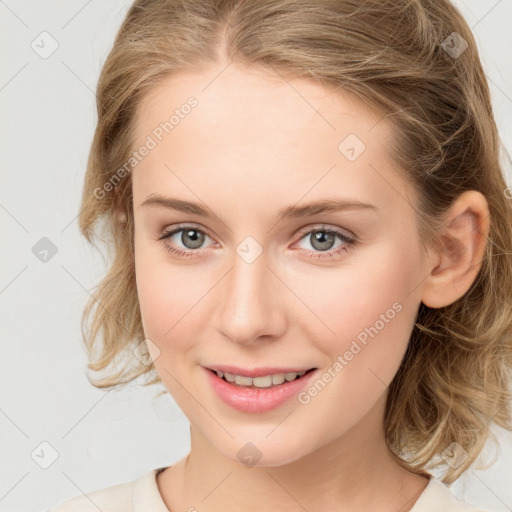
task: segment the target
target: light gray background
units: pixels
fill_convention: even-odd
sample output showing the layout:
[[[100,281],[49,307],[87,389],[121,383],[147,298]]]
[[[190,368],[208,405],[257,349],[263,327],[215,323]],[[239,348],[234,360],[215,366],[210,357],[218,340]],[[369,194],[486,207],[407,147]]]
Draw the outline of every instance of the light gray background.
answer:
[[[86,359],[80,336],[80,316],[89,294],[105,271],[105,261],[80,238],[76,221],[88,151],[96,119],[94,92],[101,67],[131,1],[69,0],[42,1],[0,0],[2,64],[0,68],[1,184],[0,191],[1,249],[0,305],[2,329],[0,427],[2,446],[0,473],[0,511],[41,511],[79,494],[137,478],[153,468],[170,465],[186,455],[189,449],[189,427],[185,417],[169,396],[153,400],[159,388],[128,387],[122,391],[105,392],[92,387],[85,378]],[[504,145],[512,154],[512,0],[461,0],[456,2],[476,35],[492,93],[497,122]],[[495,464],[487,471],[470,470],[453,485],[454,493],[474,504],[502,512],[512,508],[512,434],[495,428],[501,444]],[[43,264],[31,250],[45,236],[58,248],[56,254]],[[44,59],[30,45],[43,45],[48,51],[54,38],[59,48]],[[53,456],[58,457],[46,470],[40,466],[51,462]],[[490,444],[487,453],[494,453]]]

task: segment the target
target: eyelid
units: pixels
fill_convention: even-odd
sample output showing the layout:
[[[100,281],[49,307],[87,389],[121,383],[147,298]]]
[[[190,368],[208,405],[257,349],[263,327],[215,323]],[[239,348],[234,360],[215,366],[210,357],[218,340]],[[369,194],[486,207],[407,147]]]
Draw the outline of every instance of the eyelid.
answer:
[[[161,235],[157,240],[161,240],[171,235],[171,233],[175,234],[177,232],[184,230],[188,228],[196,229],[201,232],[205,233],[208,237],[215,241],[215,238],[209,230],[200,225],[193,222],[184,223],[175,225],[168,229],[166,228],[162,229]]]
[[[350,232],[348,232],[342,228],[329,226],[325,224],[304,226],[294,235],[299,238],[292,244],[292,248],[308,235],[321,231],[332,234],[344,243],[337,248],[326,251],[315,251],[305,250],[308,254],[308,258],[316,258],[319,260],[338,257],[337,256],[350,251],[359,244],[359,238]],[[211,239],[213,243],[218,245],[218,243],[210,233],[208,229],[204,229],[195,223],[190,222],[174,226],[170,229],[164,229],[161,236],[157,239],[165,245],[168,252],[177,254],[180,257],[185,258],[200,257],[202,250],[185,249],[177,248],[167,244],[167,239],[169,239],[181,231],[185,231],[188,228],[201,232]]]
[[[326,224],[321,223],[312,226],[310,225],[303,228],[297,232],[296,236],[300,236],[300,239],[305,235],[313,231],[332,231],[337,232],[343,235],[347,238],[354,241],[354,242],[359,241],[355,234],[343,228],[338,227]]]
[[[294,237],[299,237],[298,242],[305,235],[316,230],[320,231],[321,230],[341,232],[343,234],[348,238],[356,242],[358,241],[358,237],[351,232],[343,228],[333,226],[323,223],[316,223],[318,224],[309,225],[302,228],[295,233]],[[215,238],[209,230],[199,224],[192,222],[191,222],[174,225],[169,229],[164,229],[159,239],[159,241],[171,234],[187,228],[194,228],[206,234],[210,238],[216,242]]]

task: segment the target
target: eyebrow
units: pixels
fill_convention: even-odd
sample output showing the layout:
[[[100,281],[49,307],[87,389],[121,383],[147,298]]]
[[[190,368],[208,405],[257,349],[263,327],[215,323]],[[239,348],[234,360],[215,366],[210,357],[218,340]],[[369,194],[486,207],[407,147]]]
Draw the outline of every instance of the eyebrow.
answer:
[[[313,202],[303,205],[292,205],[284,208],[279,211],[277,217],[277,221],[281,221],[285,219],[305,217],[323,213],[347,210],[370,210],[377,211],[379,207],[350,198],[335,198],[333,199],[325,199]],[[141,203],[140,207],[160,207],[164,208],[211,218],[219,218],[209,207],[180,199],[171,197],[166,197],[156,194],[151,194]]]

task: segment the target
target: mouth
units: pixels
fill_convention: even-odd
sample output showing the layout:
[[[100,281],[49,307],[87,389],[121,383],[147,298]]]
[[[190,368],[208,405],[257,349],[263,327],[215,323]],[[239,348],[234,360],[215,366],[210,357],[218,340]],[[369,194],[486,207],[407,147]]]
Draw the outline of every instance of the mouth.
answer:
[[[283,405],[300,393],[302,389],[309,385],[317,373],[318,367],[310,368],[289,367],[285,368],[268,367],[248,370],[236,367],[222,365],[203,369],[208,379],[210,387],[220,400],[231,407],[243,413],[265,413]]]
[[[241,388],[264,389],[277,387],[287,383],[301,379],[318,368],[314,367],[306,370],[275,372],[262,373],[262,370],[249,372],[245,371],[237,373],[233,373],[216,369],[206,368],[212,373],[224,381],[230,384]],[[258,373],[261,375],[255,376],[248,376],[244,373]]]

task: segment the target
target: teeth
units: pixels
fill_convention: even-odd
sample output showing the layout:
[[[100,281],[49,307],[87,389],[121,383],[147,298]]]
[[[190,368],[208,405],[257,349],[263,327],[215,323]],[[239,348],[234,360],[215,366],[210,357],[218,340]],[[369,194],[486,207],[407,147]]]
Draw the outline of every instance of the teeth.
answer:
[[[248,386],[252,385],[252,383],[253,379],[249,377],[235,375],[235,383],[239,385]]]
[[[284,382],[285,378],[284,374],[276,374],[272,376],[272,384],[275,385],[281,384]]]
[[[271,375],[266,375],[268,376],[263,376],[255,378],[248,378],[249,381],[252,381],[252,385],[256,387],[262,388],[269,387],[273,384],[273,376]],[[235,383],[240,384],[239,380],[238,382],[239,377],[237,377]]]
[[[242,386],[252,386],[260,388],[267,388],[276,385],[282,384],[285,380],[288,382],[295,380],[296,378],[304,375],[306,371],[285,373],[275,374],[253,378],[231,374],[226,372],[216,371],[218,378],[223,378],[229,382]]]

